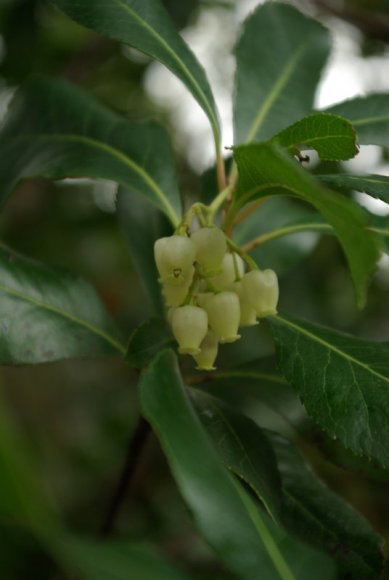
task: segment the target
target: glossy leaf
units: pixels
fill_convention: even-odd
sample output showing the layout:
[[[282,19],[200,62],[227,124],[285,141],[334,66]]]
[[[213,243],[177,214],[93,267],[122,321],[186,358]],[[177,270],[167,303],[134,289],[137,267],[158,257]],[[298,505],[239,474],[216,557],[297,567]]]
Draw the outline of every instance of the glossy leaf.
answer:
[[[356,130],[358,134],[358,139],[360,144],[369,145],[376,145],[389,146],[389,96],[386,92],[381,94],[373,94],[362,97],[358,97],[341,102],[326,109],[326,111],[347,118]]]
[[[344,446],[355,453],[375,460],[385,467],[389,467],[389,404],[387,393],[389,382],[389,344],[364,341],[330,329],[286,316],[269,317],[271,327],[276,344],[278,361],[281,372],[294,387],[303,401],[309,415],[331,436],[339,439]]]
[[[281,505],[281,483],[273,450],[266,437],[253,421],[230,409],[219,400],[211,395],[195,391],[193,396],[200,418],[208,433],[212,438],[225,466],[232,472],[248,484],[264,504],[269,514],[277,521]]]
[[[199,530],[225,564],[239,578],[251,580],[259,575],[268,580],[276,579],[290,580],[294,578],[303,580],[303,576],[294,575],[280,550],[289,540],[282,531],[265,518],[241,488],[231,478],[223,466],[188,398],[181,380],[176,360],[172,352],[166,351],[158,356],[143,376],[140,386],[142,409],[157,435],[165,452],[174,476],[184,497],[190,508]],[[294,543],[288,556],[293,565],[302,566],[313,555]],[[321,555],[313,554],[314,566],[321,559]],[[327,573],[324,578],[333,578]]]
[[[192,52],[176,30],[168,14],[160,0],[101,0],[97,2],[93,0],[85,0],[78,2],[71,0],[53,0],[56,5],[73,19],[83,25],[101,34],[127,44],[149,55],[162,63],[176,75],[187,87],[209,118],[216,141],[219,142],[219,135],[220,131],[215,103],[204,70]]]
[[[0,363],[8,364],[41,363],[65,358],[109,354],[123,355],[125,351],[112,322],[93,288],[84,281],[64,270],[50,267],[24,258],[0,246]]]
[[[333,175],[319,175],[318,178],[326,184],[335,189],[344,190],[354,190],[365,193],[383,201],[389,204],[389,177],[382,175],[362,175],[340,174]]]
[[[375,239],[364,231],[365,223],[364,213],[357,206],[347,199],[321,187],[319,183],[294,161],[288,158],[286,154],[273,145],[265,144],[256,144],[235,148],[234,153],[239,173],[239,181],[232,212],[239,210],[247,203],[266,196],[283,193],[296,196],[314,206],[332,226],[347,258],[355,288],[358,303],[361,307],[365,303],[366,284],[378,257],[378,247]]]
[[[272,512],[276,520],[305,542],[336,557],[339,561],[343,570],[357,578],[363,578],[382,569],[382,539],[373,531],[368,522],[321,482],[305,463],[299,453],[289,441],[279,435],[262,429],[247,417],[234,411],[213,397],[200,394],[196,391],[195,400],[201,420],[214,441],[226,467],[245,481]],[[267,443],[271,444],[270,450]]]
[[[150,363],[160,351],[173,346],[174,342],[172,334],[167,321],[163,318],[152,318],[142,324],[134,330],[130,337],[126,355],[126,360],[133,366],[140,369],[147,367]]]
[[[156,208],[151,207],[147,200],[139,196],[132,195],[131,191],[119,187],[117,197],[117,216],[121,229],[130,249],[132,259],[135,267],[143,283],[144,289],[150,300],[154,314],[164,315],[165,309],[161,291],[161,286],[158,280],[159,276],[154,259],[154,242],[161,237],[172,235],[173,231],[163,213]]]
[[[79,89],[63,81],[34,79],[20,89],[11,103],[8,115],[0,133],[0,202],[4,202],[20,180],[38,176],[54,179],[83,176],[113,180],[144,196],[165,213],[173,224],[178,224],[180,212],[180,201],[170,143],[164,129],[152,122],[131,122],[115,114],[95,102]]]
[[[368,522],[355,510],[326,486],[315,474],[305,462],[293,444],[278,434],[267,431],[265,433],[272,445],[275,452],[282,481],[283,505],[280,519],[287,529],[306,542],[331,554],[338,560],[344,573],[355,579],[378,576],[382,568],[383,562],[382,546],[384,541],[370,526]]]
[[[294,154],[298,154],[301,149],[315,149],[322,160],[346,160],[355,156],[358,152],[358,148],[356,143],[357,137],[356,133],[350,122],[341,117],[327,113],[315,113],[304,118],[277,134],[271,141],[289,150]]]
[[[329,52],[330,43],[328,31],[318,22],[308,18],[291,6],[282,3],[268,2],[255,10],[247,19],[244,25],[242,34],[236,49],[237,64],[234,113],[235,135],[235,144],[268,139],[286,127],[311,112],[317,83]]]

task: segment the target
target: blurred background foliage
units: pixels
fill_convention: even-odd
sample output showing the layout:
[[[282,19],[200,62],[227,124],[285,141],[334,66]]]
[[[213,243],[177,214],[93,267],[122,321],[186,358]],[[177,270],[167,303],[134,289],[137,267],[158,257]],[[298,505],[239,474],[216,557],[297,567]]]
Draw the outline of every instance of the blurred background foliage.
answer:
[[[119,360],[70,360],[34,367],[2,368],[0,376],[2,396],[9,415],[26,440],[34,472],[49,499],[71,529],[96,536],[104,518],[137,417],[136,373]],[[0,0],[0,113],[2,117],[15,89],[30,75],[49,75],[67,78],[116,111],[130,118],[157,118],[168,128],[174,143],[182,193],[191,200],[200,194],[204,181],[201,174],[206,165],[203,150],[211,147],[208,133],[199,132],[194,146],[190,132],[196,121],[197,109],[184,108],[177,116],[177,103],[182,97],[181,91],[168,97],[158,88],[158,70],[142,55],[78,26],[43,0]],[[18,188],[0,215],[1,240],[22,254],[73,270],[95,285],[112,316],[127,335],[150,314],[150,304],[134,269],[125,238],[117,223],[115,212],[115,187],[110,183],[75,179],[54,183],[42,180],[30,180]],[[371,284],[368,306],[362,313],[356,309],[351,284],[341,252],[334,237],[305,234],[271,242],[256,253],[261,265],[274,267],[281,275],[281,309],[370,339],[389,340],[389,258],[383,257]],[[115,528],[124,537],[156,544],[161,551],[201,578],[230,578],[220,569],[195,531],[154,437],[150,438],[130,493]],[[389,475],[352,457],[305,418],[302,407],[293,402],[293,423],[304,452],[327,483],[359,509],[385,537],[389,537]],[[258,2],[182,0],[164,1],[175,22],[189,40],[194,40],[201,58],[220,90],[222,110],[224,89],[230,90],[233,64],[226,50],[233,45],[243,4],[247,10]],[[348,0],[341,2],[326,0],[302,0],[294,4],[318,16],[335,31],[342,30],[343,39],[353,38],[361,58],[381,57],[381,67],[387,66],[389,31],[389,2],[385,0]],[[0,578],[7,580],[63,578],[62,573],[21,528],[5,518],[0,518]],[[219,367],[272,354],[272,345],[264,324],[248,331],[238,345],[224,347]],[[233,401],[268,428],[276,427],[289,435],[295,433],[289,423],[246,395],[243,387]],[[305,209],[295,202],[280,204],[275,198],[256,217],[258,234]],[[221,23],[210,54],[201,46],[201,29],[214,20]],[[366,153],[370,171],[389,157],[387,151]],[[389,221],[380,205],[380,219]],[[206,194],[213,193],[208,177]],[[181,131],[182,114],[188,122]],[[190,374],[193,367],[184,362]]]

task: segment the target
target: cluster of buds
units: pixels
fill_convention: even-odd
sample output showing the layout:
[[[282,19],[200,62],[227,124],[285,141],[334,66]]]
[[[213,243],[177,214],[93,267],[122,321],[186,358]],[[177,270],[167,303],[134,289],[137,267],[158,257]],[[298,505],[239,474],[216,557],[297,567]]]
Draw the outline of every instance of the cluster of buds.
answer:
[[[168,319],[181,354],[190,354],[195,360],[199,370],[213,370],[218,351],[218,344],[234,342],[239,339],[238,328],[258,324],[258,319],[276,313],[278,298],[278,281],[275,272],[269,269],[262,271],[252,266],[246,273],[246,262],[231,246],[222,230],[214,226],[201,228],[190,235],[174,235],[157,240],[154,247],[154,254],[168,311]]]

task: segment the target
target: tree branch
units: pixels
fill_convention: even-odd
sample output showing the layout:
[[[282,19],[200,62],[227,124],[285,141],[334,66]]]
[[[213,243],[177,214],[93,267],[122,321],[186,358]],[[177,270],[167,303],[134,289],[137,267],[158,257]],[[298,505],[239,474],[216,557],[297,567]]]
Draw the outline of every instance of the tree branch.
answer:
[[[100,531],[100,537],[108,537],[113,531],[116,519],[125,499],[129,488],[137,469],[142,451],[151,429],[149,423],[141,416],[133,436],[129,442],[125,459],[117,486],[112,497],[108,510],[102,524]]]

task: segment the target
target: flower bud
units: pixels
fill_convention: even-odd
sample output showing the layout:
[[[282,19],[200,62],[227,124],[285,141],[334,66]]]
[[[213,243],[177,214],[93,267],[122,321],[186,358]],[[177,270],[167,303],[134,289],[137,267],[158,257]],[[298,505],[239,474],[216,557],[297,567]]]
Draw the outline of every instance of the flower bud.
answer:
[[[239,299],[236,293],[227,291],[212,295],[206,299],[204,306],[208,314],[209,327],[218,335],[220,343],[233,342],[241,337],[237,333],[240,320],[240,312]]]
[[[208,317],[206,311],[199,307],[190,305],[186,305],[175,309],[172,315],[172,328],[173,334],[179,345],[179,353],[186,354],[196,355],[200,353],[200,345],[208,332]]]
[[[200,268],[200,272],[204,277],[215,276],[221,269],[222,261],[227,249],[227,245],[225,235],[219,228],[213,227],[205,227],[196,231],[191,235],[191,239],[196,247],[196,260]]]
[[[201,292],[199,293],[198,293],[196,298],[197,300],[197,304],[202,308],[207,309],[206,306],[208,300],[213,296],[214,296],[214,293],[210,292]]]
[[[239,298],[240,308],[240,321],[239,326],[244,327],[256,325],[258,324],[256,311],[249,302],[245,291],[241,281],[237,281],[232,284],[229,289],[237,294]]]
[[[184,301],[188,294],[189,287],[185,285],[183,286],[178,286],[164,285],[163,289],[163,293],[167,307],[177,307],[181,305]]]
[[[164,284],[176,286],[183,285],[192,271],[193,263],[195,258],[196,248],[190,238],[184,236],[174,235],[173,236],[161,238],[154,243],[154,252],[155,260],[159,273]]]
[[[216,276],[211,278],[210,280],[215,287],[219,290],[223,290],[236,280],[236,276],[235,265],[234,260],[236,260],[237,270],[238,270],[239,278],[243,276],[245,267],[244,262],[238,254],[226,253],[223,259],[222,264],[222,271]]]
[[[195,355],[194,358],[197,363],[197,369],[210,371],[211,370],[215,370],[214,363],[217,356],[218,350],[218,338],[216,334],[210,329],[201,344],[200,347],[201,350],[199,354]]]
[[[173,314],[176,309],[176,307],[170,307],[167,311],[166,317],[169,325],[172,326],[172,320]]]
[[[276,273],[270,269],[263,270],[265,271],[255,270],[247,273],[242,279],[242,284],[248,300],[255,310],[258,316],[262,317],[276,314],[279,294],[278,281]]]

